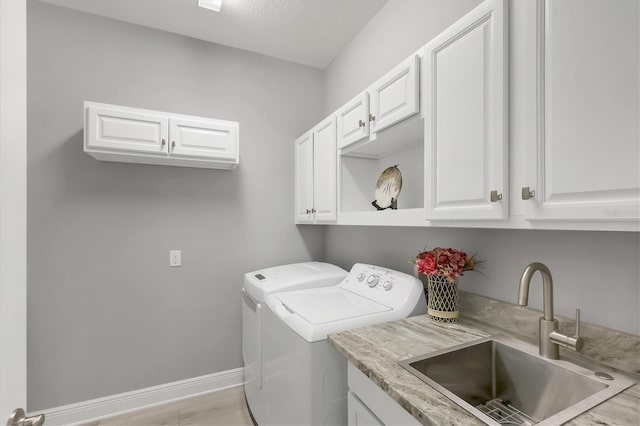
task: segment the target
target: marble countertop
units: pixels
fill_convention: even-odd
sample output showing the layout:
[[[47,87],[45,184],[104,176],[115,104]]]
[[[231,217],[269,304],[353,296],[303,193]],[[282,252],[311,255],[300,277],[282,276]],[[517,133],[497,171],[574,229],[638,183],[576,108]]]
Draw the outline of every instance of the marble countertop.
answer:
[[[398,364],[399,360],[412,357],[467,342],[498,333],[509,335],[504,330],[470,319],[463,319],[457,324],[441,324],[431,320],[425,314],[415,317],[329,335],[329,340],[334,347],[353,364],[422,424],[427,425],[482,425],[483,423],[433,388],[404,369]],[[635,385],[567,423],[569,425],[640,425],[640,385]]]

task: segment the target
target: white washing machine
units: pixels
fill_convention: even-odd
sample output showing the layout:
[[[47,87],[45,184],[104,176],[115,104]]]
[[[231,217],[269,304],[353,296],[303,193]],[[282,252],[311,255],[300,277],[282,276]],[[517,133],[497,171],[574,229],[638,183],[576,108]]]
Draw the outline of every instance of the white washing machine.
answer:
[[[265,343],[265,362],[266,409],[263,422],[258,422],[260,426],[285,425],[347,425],[347,361],[327,342],[327,334],[399,319],[426,313],[426,304],[422,282],[411,275],[371,265],[355,264],[347,276],[336,286],[278,293],[266,297],[265,328],[269,333]]]
[[[242,352],[245,369],[244,375],[246,400],[254,418],[259,425],[265,424],[265,390],[264,365],[265,360],[263,352],[265,338],[264,317],[265,306],[264,305],[265,297],[274,292],[306,289],[330,286],[334,286],[343,280],[348,272],[334,265],[318,262],[305,262],[268,268],[262,270],[246,273],[242,290],[243,295],[242,312]]]

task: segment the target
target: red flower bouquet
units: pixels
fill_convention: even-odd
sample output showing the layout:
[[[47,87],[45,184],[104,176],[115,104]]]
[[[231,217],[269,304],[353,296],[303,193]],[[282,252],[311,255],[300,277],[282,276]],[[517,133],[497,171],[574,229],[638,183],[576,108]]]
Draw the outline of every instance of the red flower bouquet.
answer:
[[[469,256],[464,252],[455,249],[438,247],[431,250],[420,252],[416,257],[416,261],[409,261],[416,265],[419,274],[430,276],[437,275],[446,277],[449,282],[453,282],[466,271],[475,270],[480,262],[475,256]]]

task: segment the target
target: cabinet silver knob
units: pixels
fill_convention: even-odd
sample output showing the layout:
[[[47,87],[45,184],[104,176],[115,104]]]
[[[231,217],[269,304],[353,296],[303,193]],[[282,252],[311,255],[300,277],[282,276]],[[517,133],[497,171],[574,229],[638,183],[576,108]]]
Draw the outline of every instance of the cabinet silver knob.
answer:
[[[312,208],[311,211],[311,213],[315,213],[318,211],[314,208]]]
[[[365,127],[365,122],[363,120],[359,120],[359,127]]]
[[[29,417],[26,416],[25,412],[22,408],[18,408],[10,415],[7,422],[7,426],[43,426],[45,419],[45,415],[41,414]]]
[[[496,202],[502,200],[502,193],[498,193],[497,189],[490,192],[490,201],[492,202]]]
[[[535,197],[535,190],[531,190],[530,187],[526,186],[528,187],[522,187],[522,200],[528,200]]]
[[[164,139],[162,139],[161,142],[162,147],[164,147],[166,144],[166,140]]]
[[[374,115],[370,114],[369,115],[369,121],[375,121],[376,117]]]
[[[172,141],[171,146],[172,150],[175,149],[176,144],[175,141]]]

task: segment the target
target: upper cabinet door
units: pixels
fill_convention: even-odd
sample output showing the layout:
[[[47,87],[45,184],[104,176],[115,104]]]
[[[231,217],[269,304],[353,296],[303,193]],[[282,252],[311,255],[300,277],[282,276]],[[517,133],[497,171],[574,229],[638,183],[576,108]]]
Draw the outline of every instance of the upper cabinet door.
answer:
[[[313,209],[314,175],[313,171],[314,163],[313,133],[310,131],[295,141],[295,202],[295,223],[313,223],[313,220],[312,207]]]
[[[337,117],[337,145],[338,149],[342,148],[356,142],[369,137],[369,96],[367,92],[363,92],[355,98],[346,104],[336,113]]]
[[[506,0],[487,0],[481,4],[435,38],[425,46],[424,88],[425,144],[425,209],[428,220],[454,220],[505,219],[508,214],[507,86],[507,21]]]
[[[419,112],[419,63],[420,59],[417,54],[404,61],[384,76],[368,89],[371,101],[371,112],[370,117],[371,133],[374,133],[405,119]]]
[[[86,108],[87,122],[85,140],[85,149],[94,150],[113,150],[129,152],[163,154],[168,152],[167,144],[168,136],[168,118],[164,115],[138,111],[124,107],[112,108],[106,106],[90,105]]]
[[[193,157],[205,159],[226,160],[237,162],[238,150],[238,123],[218,120],[170,118],[170,134],[171,144],[169,152],[172,156]]]
[[[331,116],[314,128],[313,132],[314,148],[314,207],[315,219],[317,223],[329,223],[337,221],[337,156],[336,133],[336,116]]]
[[[639,67],[640,53],[640,3],[636,0],[539,0],[538,7],[537,145],[529,152],[528,185],[535,193],[526,202],[526,218],[537,220],[562,220],[610,222],[630,221],[631,229],[637,229],[637,222],[640,217],[640,118],[640,71]]]

